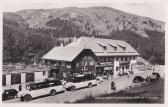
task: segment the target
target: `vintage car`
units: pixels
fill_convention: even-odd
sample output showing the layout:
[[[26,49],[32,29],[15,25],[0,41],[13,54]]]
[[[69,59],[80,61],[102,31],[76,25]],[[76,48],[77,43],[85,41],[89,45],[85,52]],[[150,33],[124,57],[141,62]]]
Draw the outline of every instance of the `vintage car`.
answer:
[[[71,81],[65,84],[65,86],[66,90],[71,91],[76,91],[74,90],[86,87],[91,87],[98,84],[95,76],[90,74],[86,74],[88,75],[82,75],[76,76],[71,78]]]
[[[59,92],[64,92],[65,90],[61,82],[62,81],[56,80],[49,80],[47,81],[41,82],[28,84],[26,87],[26,90],[21,91],[18,93],[18,97],[19,97],[21,101],[25,101],[26,102],[32,100],[32,98],[34,98],[45,95],[49,95],[48,94],[52,96]]]
[[[6,89],[8,90],[4,90],[4,92],[2,94],[2,100],[6,100],[15,98],[17,96],[18,92],[16,89]]]

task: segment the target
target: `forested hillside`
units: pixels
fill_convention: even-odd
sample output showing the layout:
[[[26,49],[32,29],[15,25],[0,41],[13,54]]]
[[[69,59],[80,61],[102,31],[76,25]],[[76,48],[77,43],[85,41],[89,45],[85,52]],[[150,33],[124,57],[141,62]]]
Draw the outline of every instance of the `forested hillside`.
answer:
[[[65,45],[72,42],[74,35],[75,37],[86,36],[91,36],[105,38],[116,39],[123,40],[131,44],[140,54],[144,58],[154,64],[164,64],[165,54],[165,35],[164,30],[165,32],[164,26],[165,26],[163,22],[144,17],[137,16],[119,11],[111,8],[105,7],[94,7],[90,8],[75,8],[53,9],[45,9],[29,10],[25,10],[14,13],[4,13],[3,16],[3,62],[22,62],[31,63],[35,61],[38,62],[42,56],[55,46],[59,46],[61,42]]]

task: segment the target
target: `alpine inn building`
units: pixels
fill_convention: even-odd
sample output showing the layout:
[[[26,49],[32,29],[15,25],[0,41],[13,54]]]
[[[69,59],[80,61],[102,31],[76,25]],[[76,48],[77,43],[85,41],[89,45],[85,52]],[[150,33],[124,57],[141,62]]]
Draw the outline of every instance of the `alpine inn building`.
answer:
[[[113,75],[113,77],[119,76],[118,75],[119,73],[128,72],[128,71],[132,71],[132,66],[137,63],[137,56],[139,56],[139,53],[129,44],[123,41],[119,40],[108,39],[89,37],[81,37],[77,39],[75,38],[74,37],[74,41],[66,46],[80,47],[78,46],[82,47],[87,48],[92,50],[97,57],[96,72],[97,75]]]

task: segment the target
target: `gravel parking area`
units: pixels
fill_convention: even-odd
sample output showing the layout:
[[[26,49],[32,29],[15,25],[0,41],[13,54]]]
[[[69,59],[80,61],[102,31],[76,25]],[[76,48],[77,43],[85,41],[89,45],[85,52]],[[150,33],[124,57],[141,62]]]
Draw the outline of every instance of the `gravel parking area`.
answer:
[[[133,74],[128,77],[129,76],[125,76],[117,78],[115,78],[106,80],[105,79],[103,83],[99,84],[96,86],[90,88],[86,88],[74,91],[75,92],[67,91],[64,93],[60,93],[54,96],[48,96],[42,97],[35,99],[34,99],[31,101],[27,103],[69,103],[74,102],[78,100],[83,99],[90,96],[99,96],[99,95],[111,93],[111,81],[113,81],[117,84],[116,85],[117,90],[121,90],[126,88],[130,86],[132,83],[133,78],[138,75],[145,77],[148,75],[149,75],[153,72],[152,71],[148,71],[142,72],[141,70],[141,73]],[[20,99],[11,99],[13,100],[3,101],[5,103],[20,103],[22,102],[18,100]],[[159,71],[162,78],[164,75],[164,71],[163,73],[164,69],[163,66],[161,70],[160,71],[160,66],[158,71]]]

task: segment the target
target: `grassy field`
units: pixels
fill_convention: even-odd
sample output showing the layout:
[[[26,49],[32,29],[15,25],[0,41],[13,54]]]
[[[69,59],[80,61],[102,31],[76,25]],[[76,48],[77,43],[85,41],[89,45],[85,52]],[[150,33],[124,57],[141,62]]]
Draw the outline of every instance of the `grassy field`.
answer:
[[[157,81],[141,86],[142,87],[137,87],[131,88],[127,90],[122,90],[116,93],[107,94],[99,96],[94,97],[90,96],[88,96],[84,99],[76,101],[75,103],[164,103],[164,80],[162,79]]]

